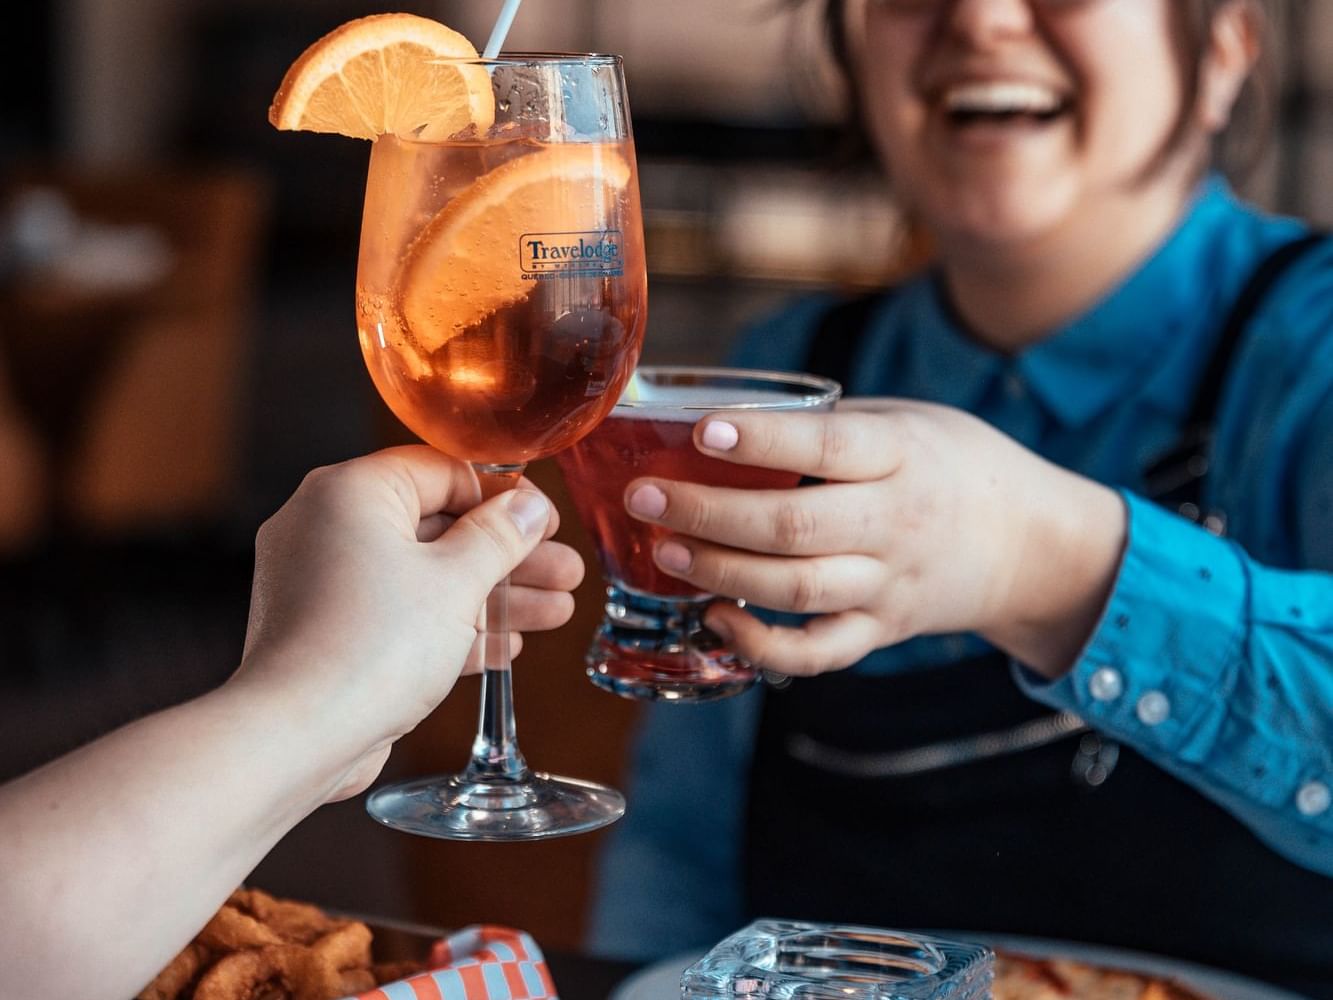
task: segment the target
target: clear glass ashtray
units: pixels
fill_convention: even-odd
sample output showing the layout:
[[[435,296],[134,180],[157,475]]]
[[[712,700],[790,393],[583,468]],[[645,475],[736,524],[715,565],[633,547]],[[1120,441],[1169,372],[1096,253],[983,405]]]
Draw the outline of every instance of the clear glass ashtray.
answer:
[[[680,986],[683,1000],[737,1000],[751,997],[772,1000],[981,1000],[990,997],[994,957],[989,948],[899,931],[842,925],[760,920],[725,939],[682,975]]]

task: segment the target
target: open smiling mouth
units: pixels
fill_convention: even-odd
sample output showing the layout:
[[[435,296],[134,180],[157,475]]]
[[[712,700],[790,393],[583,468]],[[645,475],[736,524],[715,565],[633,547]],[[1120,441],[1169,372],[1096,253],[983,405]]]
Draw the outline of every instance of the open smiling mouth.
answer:
[[[1073,109],[1069,97],[1047,86],[1023,82],[986,82],[959,84],[947,88],[941,96],[940,104],[948,122],[958,127],[977,125],[1046,124],[1060,120]]]

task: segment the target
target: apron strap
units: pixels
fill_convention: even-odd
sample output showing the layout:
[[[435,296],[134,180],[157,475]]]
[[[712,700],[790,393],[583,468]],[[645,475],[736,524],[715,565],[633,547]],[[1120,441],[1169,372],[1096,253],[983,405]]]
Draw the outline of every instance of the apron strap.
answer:
[[[802,371],[834,379],[845,387],[875,310],[893,294],[892,289],[875,291],[839,301],[825,311],[813,336]]]
[[[1195,395],[1185,427],[1214,427],[1229,370],[1247,328],[1264,303],[1270,291],[1289,270],[1308,252],[1328,239],[1328,234],[1315,230],[1281,245],[1260,262],[1234,304]]]
[[[1211,463],[1217,417],[1229,376],[1246,331],[1276,284],[1304,255],[1328,239],[1326,232],[1314,231],[1281,245],[1260,262],[1233,305],[1196,390],[1190,409],[1175,443],[1144,469],[1145,494],[1157,502],[1218,535],[1225,535],[1226,514],[1218,509],[1205,509],[1202,487]]]

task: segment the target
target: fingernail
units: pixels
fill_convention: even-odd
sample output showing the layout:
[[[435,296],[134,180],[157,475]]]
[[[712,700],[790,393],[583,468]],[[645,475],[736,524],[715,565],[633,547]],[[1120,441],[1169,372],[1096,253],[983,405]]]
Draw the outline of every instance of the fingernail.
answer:
[[[640,516],[654,519],[659,518],[665,513],[667,505],[667,497],[661,489],[652,485],[642,485],[629,496],[628,505],[631,512]]]
[[[528,537],[541,533],[549,520],[550,510],[548,502],[541,494],[528,490],[516,490],[510,494],[506,502],[507,512],[523,536]]]
[[[692,554],[684,545],[671,541],[666,541],[659,545],[656,551],[657,562],[664,568],[674,572],[687,572],[692,564]]]
[[[728,451],[735,447],[739,439],[739,433],[735,426],[723,420],[715,420],[706,424],[701,436],[701,442],[703,446],[711,450],[720,451]]]

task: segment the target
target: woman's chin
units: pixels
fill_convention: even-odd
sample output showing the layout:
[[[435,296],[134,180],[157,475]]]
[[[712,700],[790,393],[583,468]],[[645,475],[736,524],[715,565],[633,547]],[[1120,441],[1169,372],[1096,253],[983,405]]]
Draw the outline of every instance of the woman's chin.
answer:
[[[943,210],[935,214],[932,227],[941,241],[955,247],[961,255],[989,250],[1011,252],[1022,247],[1036,245],[1060,227],[1067,213],[1047,195],[1006,193],[996,197],[961,197],[943,206]]]

